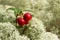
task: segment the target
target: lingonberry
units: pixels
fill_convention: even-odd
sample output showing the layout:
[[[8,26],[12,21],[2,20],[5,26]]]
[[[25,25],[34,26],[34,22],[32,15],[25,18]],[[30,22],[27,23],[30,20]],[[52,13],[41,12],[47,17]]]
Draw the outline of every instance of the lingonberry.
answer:
[[[24,19],[19,17],[18,19],[17,17],[17,23],[21,26],[23,26],[25,24],[25,20]]]
[[[27,21],[31,20],[32,19],[32,15],[28,12],[24,14],[24,20]]]

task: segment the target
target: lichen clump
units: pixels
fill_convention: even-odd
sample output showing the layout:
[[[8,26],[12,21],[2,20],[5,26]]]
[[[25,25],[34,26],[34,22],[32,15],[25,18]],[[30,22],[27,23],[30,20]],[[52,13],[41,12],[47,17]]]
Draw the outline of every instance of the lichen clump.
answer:
[[[0,4],[2,4],[2,5],[0,5],[0,40],[59,40],[58,36],[56,34],[52,34],[57,31],[54,31],[54,29],[52,29],[57,27],[53,27],[54,26],[55,26],[54,23],[53,23],[54,21],[57,22],[55,21],[57,17],[58,18],[59,16],[58,16],[59,14],[56,14],[56,12],[59,12],[59,4],[57,2],[56,5],[57,5],[57,8],[55,8],[56,6],[55,6],[55,2],[58,0],[55,0],[55,1],[49,1],[49,0],[17,0],[17,1],[15,0],[12,1],[11,0],[0,0]],[[19,28],[18,29],[15,21],[16,21],[16,16],[13,10],[7,10],[8,8],[12,8],[11,6],[13,5],[13,7],[16,7],[16,8],[21,8],[21,10],[23,10],[25,13],[27,9],[27,12],[31,12],[32,15],[33,15],[32,19],[28,25],[26,25],[27,26],[27,30],[25,30],[19,26]],[[50,32],[48,32],[48,30],[53,32],[53,33]],[[46,33],[46,28],[48,29]],[[24,32],[23,34],[20,33]],[[8,6],[8,5],[11,5],[11,6]],[[27,7],[26,5],[28,5]],[[52,11],[52,9],[54,10]],[[51,31],[50,28],[51,28]],[[49,6],[49,5],[51,5]],[[57,16],[55,17],[55,16]],[[52,25],[53,24],[53,26]],[[58,26],[58,25],[56,24]],[[16,2],[17,2],[17,3]],[[52,2],[52,3],[51,2]],[[50,3],[51,3],[51,4]],[[53,4],[53,5],[52,4]],[[58,4],[58,5],[57,4]],[[57,9],[58,8],[58,9]],[[55,15],[56,14],[56,15]],[[52,23],[52,24],[51,24]],[[53,27],[53,28],[52,28]],[[58,27],[59,28],[59,27]],[[49,28],[49,29],[48,28]]]

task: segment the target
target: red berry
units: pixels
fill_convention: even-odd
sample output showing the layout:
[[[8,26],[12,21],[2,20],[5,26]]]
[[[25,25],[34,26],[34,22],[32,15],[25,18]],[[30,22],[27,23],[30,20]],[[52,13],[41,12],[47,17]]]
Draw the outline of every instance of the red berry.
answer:
[[[28,24],[29,22],[30,21],[25,21],[25,24]]]
[[[32,15],[31,14],[27,12],[27,13],[24,14],[24,20],[27,21],[31,20],[32,19]]]
[[[25,24],[25,20],[22,18],[17,18],[17,23],[21,26],[23,26]]]

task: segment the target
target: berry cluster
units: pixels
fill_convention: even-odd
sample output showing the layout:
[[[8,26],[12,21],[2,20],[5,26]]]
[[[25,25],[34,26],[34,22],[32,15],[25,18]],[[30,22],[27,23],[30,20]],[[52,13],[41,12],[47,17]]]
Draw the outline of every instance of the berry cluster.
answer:
[[[25,14],[21,16],[23,17],[17,17],[17,21],[18,25],[22,26],[29,23],[29,22],[32,18],[32,16],[29,12],[25,12],[27,13],[23,13]]]

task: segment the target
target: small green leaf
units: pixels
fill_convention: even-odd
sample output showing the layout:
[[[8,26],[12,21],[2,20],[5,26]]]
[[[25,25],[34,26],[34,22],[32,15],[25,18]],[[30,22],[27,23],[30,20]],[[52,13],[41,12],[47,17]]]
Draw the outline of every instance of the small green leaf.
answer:
[[[6,10],[13,10],[15,14],[16,15],[22,13],[22,10],[17,8],[9,8]]]

